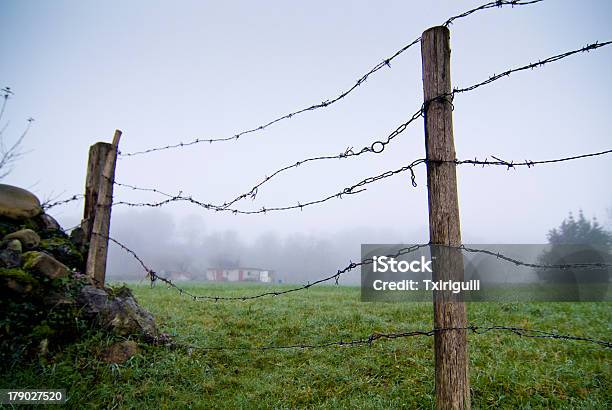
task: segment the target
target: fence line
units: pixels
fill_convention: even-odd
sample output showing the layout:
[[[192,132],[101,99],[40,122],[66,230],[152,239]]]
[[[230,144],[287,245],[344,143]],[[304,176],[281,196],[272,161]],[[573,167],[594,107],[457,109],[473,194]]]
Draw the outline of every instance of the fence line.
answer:
[[[577,49],[553,56],[547,58],[543,60],[533,63],[505,71],[499,74],[491,76],[489,79],[465,88],[454,88],[451,93],[452,95],[472,91],[480,87],[510,75],[513,73],[536,68],[541,67],[547,64],[561,60],[575,54],[587,52],[610,45],[612,41],[606,41],[604,42],[597,42],[589,44],[581,48]]]
[[[84,198],[84,194],[75,194],[68,198],[67,199],[54,201],[52,200],[46,201],[41,204],[41,208],[46,211],[54,207],[70,203],[76,201],[81,200]]]
[[[432,102],[442,102],[438,108],[444,108],[446,123],[452,117],[450,113],[456,95],[472,91],[518,72],[537,68],[575,55],[608,46],[612,41],[594,43],[532,63],[507,70],[467,87],[450,88],[450,81],[432,87],[433,81],[424,80],[426,98],[419,110],[386,137],[358,150],[350,146],[339,154],[310,157],[285,166],[266,176],[248,191],[220,205],[205,203],[179,192],[176,196],[154,188],[145,188],[117,182],[114,178],[103,174],[99,177],[100,185],[111,187],[115,185],[139,191],[151,192],[166,197],[158,202],[136,202],[119,201],[109,204],[98,201],[97,208],[110,214],[110,207],[116,205],[136,207],[160,207],[173,202],[187,202],[209,210],[242,214],[265,214],[269,212],[293,210],[324,203],[333,199],[364,192],[365,186],[401,173],[410,172],[412,187],[417,186],[414,168],[427,163],[430,177],[439,164],[452,163],[452,176],[446,176],[447,187],[456,188],[455,165],[502,166],[509,170],[523,166],[529,168],[539,165],[565,162],[612,154],[612,149],[603,151],[545,160],[508,161],[495,156],[490,159],[459,159],[443,154],[444,160],[431,160],[419,158],[400,168],[369,177],[324,198],[294,205],[280,206],[249,211],[231,207],[236,203],[249,197],[255,199],[261,187],[278,175],[303,164],[318,161],[356,157],[368,153],[380,154],[398,136],[420,117],[427,119],[428,110]],[[591,343],[606,349],[612,348],[612,342],[589,335],[585,336],[563,334],[542,330],[503,325],[467,325],[465,310],[445,311],[434,303],[434,328],[430,330],[415,330],[393,333],[372,333],[367,336],[336,340],[282,344],[248,345],[249,341],[242,342],[233,340],[228,344],[216,346],[198,345],[173,341],[166,333],[150,339],[153,343],[170,347],[204,351],[260,351],[341,347],[369,346],[378,341],[420,336],[431,337],[436,335],[436,392],[439,407],[443,407],[461,394],[469,406],[469,384],[467,364],[462,360],[468,358],[465,337],[467,333],[480,334],[491,332],[501,332],[520,337]],[[92,232],[94,239],[104,239],[104,247],[111,241],[133,257],[144,270],[152,286],[158,282],[194,301],[246,301],[292,294],[332,280],[337,286],[341,276],[360,267],[373,264],[376,257],[361,259],[357,262],[350,261],[345,267],[311,282],[282,290],[255,290],[256,294],[234,296],[202,295],[181,287],[169,278],[160,275],[148,266],[136,252],[108,235],[108,230],[103,234]],[[407,246],[385,256],[394,258],[434,246],[448,248],[468,253],[479,253],[519,266],[540,269],[609,269],[612,263],[597,262],[592,263],[542,264],[522,261],[493,250],[472,248],[461,243],[460,236],[435,237],[433,233],[430,243]],[[419,42],[419,37],[376,66],[358,80],[356,84],[333,99],[284,115],[264,124],[226,138],[203,139],[123,154],[125,157],[198,144],[237,140],[243,135],[260,131],[276,123],[308,111],[320,109],[340,101],[392,60]],[[426,68],[427,56],[434,41],[424,41],[423,53],[424,79],[435,71],[448,66],[449,46],[447,28],[435,27],[436,41],[442,44],[444,59]],[[533,4],[541,1],[497,0],[447,19],[443,26],[482,10],[495,7]],[[43,204],[43,208],[47,209],[81,199],[79,194],[67,199]],[[449,213],[448,226],[458,226],[458,216]],[[444,137],[450,136],[444,144],[453,152],[452,129]],[[435,145],[426,141],[427,156],[437,158],[437,152],[428,149]],[[104,286],[105,267],[101,266],[101,281],[94,278],[96,286]],[[432,232],[436,231],[437,218],[430,213]],[[426,122],[426,140],[435,128]],[[424,33],[425,40],[433,40],[431,28]],[[439,375],[452,376],[454,372],[466,380],[449,377],[439,379]],[[456,208],[456,196],[446,201]],[[445,322],[439,319],[447,316],[454,320]],[[440,192],[430,188],[430,196]],[[445,90],[439,95],[431,89]],[[263,338],[259,337],[256,343],[263,343]],[[444,245],[431,242],[449,242]]]
[[[235,213],[245,213],[244,211],[229,209],[230,206],[248,197],[255,199],[261,186],[267,183],[279,174],[309,162],[336,159],[343,159],[355,157],[368,153],[380,154],[392,140],[405,131],[407,127],[419,118],[424,116],[429,105],[432,101],[441,99],[452,104],[455,95],[471,91],[518,72],[541,67],[547,64],[558,61],[576,54],[587,52],[612,44],[611,40],[603,43],[596,42],[580,48],[549,57],[543,60],[507,70],[500,74],[495,74],[484,80],[467,87],[454,88],[449,94],[441,95],[423,103],[420,109],[413,114],[409,120],[399,126],[383,140],[377,140],[355,152],[352,147],[348,147],[345,151],[335,155],[325,155],[306,158],[280,168],[264,178],[249,190],[220,205],[216,205],[209,203],[205,204],[193,199],[191,196],[183,197],[182,192],[178,195],[170,195],[153,188],[140,188],[136,186],[125,184],[118,184],[135,190],[148,191],[160,193],[170,199],[154,206],[159,206],[179,200],[191,202],[207,209],[213,209],[218,211],[229,210]],[[301,209],[299,205],[295,207],[280,207],[276,210]],[[265,213],[270,210],[262,210],[248,213]],[[135,205],[131,206],[151,206],[149,205]],[[121,204],[129,205],[129,203],[121,202]],[[323,202],[333,198],[326,198]],[[315,201],[311,205],[321,202]],[[488,165],[487,162],[481,165]]]
[[[377,181],[388,178],[394,175],[408,171],[410,171],[411,175],[412,185],[416,188],[416,177],[412,168],[426,161],[423,159],[419,159],[408,165],[395,170],[391,170],[375,176],[366,178],[336,193],[327,196],[323,198],[302,203],[298,201],[296,205],[279,206],[267,208],[264,206],[260,209],[251,211],[232,208],[202,202],[189,196],[176,195],[162,201],[150,203],[143,202],[139,203],[124,201],[113,202],[113,206],[120,205],[124,205],[132,207],[158,207],[166,205],[173,202],[188,202],[208,210],[229,212],[233,214],[240,214],[249,215],[291,210],[303,210],[303,208],[327,202],[335,198],[342,199],[343,195],[354,195],[365,191],[366,189],[361,187]]]
[[[113,181],[115,185],[141,191],[153,192],[167,197],[167,199],[159,202],[133,202],[123,201],[113,202],[112,206],[121,205],[132,207],[160,207],[175,202],[188,202],[208,210],[221,211],[247,215],[298,209],[326,202],[335,198],[342,199],[342,195],[351,195],[363,192],[366,190],[363,186],[407,171],[411,172],[411,182],[413,186],[417,186],[414,170],[416,166],[430,162],[436,163],[451,162],[457,165],[490,166],[504,166],[509,170],[519,166],[533,167],[537,165],[557,163],[612,154],[612,149],[598,152],[547,160],[526,160],[522,162],[508,161],[492,156],[493,160],[478,160],[477,158],[464,160],[455,159],[454,161],[428,160],[423,158],[415,160],[409,165],[371,177],[364,179],[359,182],[336,193],[320,199],[294,205],[268,208],[263,207],[254,211],[248,211],[230,208],[226,205],[216,205],[202,202],[190,196],[183,196],[181,191],[176,195],[169,194],[155,188],[146,188],[138,187]],[[84,195],[74,195],[67,199],[43,205],[43,209],[47,210],[56,206],[82,199]],[[77,225],[63,231],[68,232],[80,225]]]
[[[482,161],[477,159],[461,160],[456,159],[452,161],[428,160],[424,158],[417,159],[410,164],[394,170],[390,170],[378,175],[366,178],[338,192],[319,199],[302,203],[298,201],[296,205],[290,205],[265,208],[265,205],[260,209],[251,211],[238,209],[210,203],[205,203],[190,196],[183,196],[181,191],[176,195],[167,194],[154,188],[141,188],[115,182],[115,184],[136,190],[154,192],[164,195],[167,199],[156,202],[137,202],[121,201],[113,202],[113,206],[122,205],[133,207],[160,207],[175,202],[187,202],[205,209],[220,212],[228,212],[236,214],[250,215],[292,210],[302,210],[306,207],[321,204],[336,198],[341,200],[343,195],[351,195],[360,193],[365,191],[364,186],[395,175],[409,171],[412,187],[417,187],[415,170],[416,166],[430,162],[436,163],[451,162],[460,165],[504,166],[510,168],[525,166],[529,168],[541,164],[550,164],[611,154],[612,150],[598,152],[548,160],[539,160],[535,161],[527,160],[523,162],[507,161],[494,157],[495,161],[486,160]]]
[[[504,166],[510,169],[515,167],[524,166],[530,168],[536,165],[557,163],[605,155],[612,153],[612,149],[603,151],[592,153],[560,158],[547,160],[540,160],[536,161],[526,160],[522,162],[506,161],[493,156],[491,157],[496,161],[491,161],[487,159],[481,160],[476,159],[447,161],[435,160],[428,160],[427,162],[437,163],[446,162],[452,162],[458,165],[470,164],[475,166],[480,164],[482,167],[489,166]]]
[[[356,152],[350,147],[340,154],[311,157],[283,167],[263,179],[248,191],[221,205],[205,203],[183,194],[172,195],[154,188],[144,188],[116,182],[113,177],[100,178],[100,184],[123,186],[135,190],[152,192],[166,197],[163,201],[137,203],[122,201],[105,204],[98,203],[98,207],[110,213],[110,207],[116,205],[158,207],[174,202],[188,202],[209,210],[229,212],[236,214],[257,214],[298,209],[323,203],[333,199],[364,192],[366,185],[409,171],[413,187],[417,186],[414,168],[427,163],[429,173],[438,169],[435,164],[452,163],[452,176],[446,176],[446,185],[456,189],[455,165],[502,166],[510,170],[522,166],[531,168],[536,165],[557,163],[612,154],[610,150],[546,160],[508,161],[492,156],[493,160],[466,159],[462,160],[444,155],[445,160],[431,160],[420,158],[403,167],[366,178],[332,195],[313,201],[250,211],[230,207],[248,197],[255,199],[261,186],[279,174],[309,162],[353,157],[368,153],[380,153],[411,124],[423,116],[427,121],[428,110],[432,102],[443,102],[446,123],[452,117],[450,113],[455,95],[472,91],[517,72],[540,67],[576,54],[598,49],[610,45],[612,41],[597,42],[529,64],[507,70],[471,86],[450,88],[450,81],[435,85],[445,93],[430,92],[433,81],[424,80],[426,97],[420,109],[406,122],[402,124],[385,139],[376,141]],[[502,325],[466,325],[464,305],[457,311],[445,311],[434,304],[434,328],[430,330],[415,330],[396,333],[372,333],[366,337],[279,345],[244,346],[234,340],[229,344],[217,346],[206,346],[175,342],[165,334],[152,338],[152,342],[170,347],[206,351],[258,351],[339,347],[370,345],[377,341],[420,336],[436,336],[436,393],[439,407],[444,407],[463,391],[464,402],[469,405],[469,384],[467,365],[463,360],[467,358],[466,333],[483,334],[489,332],[503,332],[520,337],[592,343],[607,349],[612,348],[612,342],[590,336],[570,335],[535,329]],[[257,294],[237,296],[200,295],[179,286],[169,278],[160,275],[150,268],[138,254],[117,240],[106,235],[108,231],[103,234],[92,232],[98,238],[113,242],[133,257],[145,271],[152,287],[157,281],[195,301],[245,301],[290,294],[308,289],[322,283],[333,281],[338,285],[340,276],[357,268],[374,263],[375,257],[362,259],[312,282],[283,290],[267,290]],[[612,263],[541,264],[522,261],[493,250],[473,248],[463,244],[453,245],[461,242],[459,235],[436,238],[433,233],[430,243],[407,246],[387,256],[393,258],[415,252],[420,249],[433,246],[453,249],[469,253],[480,253],[519,266],[543,269],[606,269],[612,267]],[[240,132],[232,137],[194,141],[123,154],[123,156],[131,156],[201,143],[237,140],[243,135],[260,131],[278,122],[308,111],[326,107],[339,101],[358,87],[371,75],[386,66],[390,66],[390,61],[420,41],[420,37],[366,73],[355,85],[335,98],[285,115],[255,128]],[[448,32],[447,28],[435,27],[436,41],[442,44],[444,59],[426,68],[428,48],[433,42],[424,41],[423,53],[424,79],[437,70],[447,67],[449,53]],[[455,20],[468,16],[480,10],[495,7],[533,4],[542,1],[507,1],[499,0],[481,6],[450,18],[443,25],[448,26]],[[450,142],[443,142],[453,153],[452,129],[444,135]],[[75,196],[66,200],[45,204],[47,208],[79,199]],[[437,153],[428,149],[437,144],[426,142],[429,157],[437,158]],[[458,226],[458,215],[451,214],[449,226]],[[432,232],[437,231],[436,218],[430,213]],[[453,372],[465,379],[439,378],[438,375],[452,376]],[[426,140],[435,128],[426,123]],[[433,40],[431,29],[423,33],[426,40]],[[446,201],[456,208],[457,204],[456,196]],[[454,320],[445,322],[439,319],[446,316]],[[104,274],[101,282],[97,281],[96,286],[104,286]],[[436,189],[430,189],[430,194],[436,196]],[[450,244],[442,245],[434,242],[446,242]]]
[[[146,154],[158,151],[185,147],[201,143],[207,143],[237,141],[241,136],[263,130],[274,124],[309,111],[313,111],[318,109],[327,107],[343,99],[367,80],[372,75],[384,67],[390,67],[390,62],[410,48],[420,42],[421,38],[420,36],[394,53],[394,54],[377,64],[369,71],[365,74],[350,88],[334,98],[325,100],[320,103],[286,114],[257,127],[242,131],[229,137],[221,138],[200,138],[187,142],[181,142],[160,147],[156,147],[129,153],[120,153],[120,156],[127,157]],[[538,3],[543,0],[522,1],[520,0],[498,0],[487,3],[475,8],[449,18],[442,24],[448,26],[458,19],[464,18],[476,12],[492,8],[500,8],[504,6],[520,6]]]
[[[175,348],[185,348],[190,350],[211,351],[258,351],[303,349],[321,349],[333,347],[353,347],[366,345],[371,347],[374,342],[381,340],[391,340],[419,336],[431,337],[440,332],[453,331],[469,331],[475,334],[482,334],[494,331],[506,331],[513,335],[529,338],[548,339],[567,341],[581,341],[596,344],[608,349],[612,347],[612,342],[591,337],[576,336],[520,327],[496,325],[486,326],[469,325],[465,327],[441,328],[435,328],[431,330],[417,330],[395,333],[386,333],[374,332],[366,337],[343,339],[318,343],[304,343],[281,345],[266,345],[249,347],[243,346],[205,346],[171,341],[167,336],[162,336],[152,339],[152,342]]]

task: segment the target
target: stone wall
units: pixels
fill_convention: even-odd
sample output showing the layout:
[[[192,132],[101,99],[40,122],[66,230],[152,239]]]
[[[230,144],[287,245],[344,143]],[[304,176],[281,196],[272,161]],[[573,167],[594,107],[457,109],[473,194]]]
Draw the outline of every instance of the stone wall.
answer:
[[[84,274],[87,247],[78,231],[69,237],[51,216],[44,213],[39,201],[32,193],[16,187],[0,184],[0,363],[7,364],[30,358],[36,355],[47,355],[93,331],[102,331],[121,336],[135,336],[151,340],[158,336],[153,316],[139,305],[127,287],[115,288],[96,286]]]

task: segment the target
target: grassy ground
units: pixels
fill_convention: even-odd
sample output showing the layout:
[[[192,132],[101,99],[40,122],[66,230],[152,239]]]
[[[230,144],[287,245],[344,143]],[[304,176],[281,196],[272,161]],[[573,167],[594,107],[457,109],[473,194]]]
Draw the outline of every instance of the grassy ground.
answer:
[[[66,388],[70,399],[68,407],[131,408],[374,408],[433,408],[433,338],[419,337],[375,342],[371,347],[337,347],[315,350],[253,351],[205,351],[144,346],[141,353],[122,365],[109,365],[98,359],[98,353],[112,341],[96,337],[71,347],[51,361],[22,367],[0,377],[0,388]],[[432,328],[432,306],[427,303],[361,303],[357,288],[318,287],[285,296],[245,302],[194,302],[163,287],[132,286],[138,298],[157,318],[162,330],[171,334],[177,341],[206,346],[258,346],[270,344],[317,343],[334,340],[364,337],[373,332],[393,332]],[[525,338],[500,332],[469,336],[473,408],[611,408],[612,390],[610,383],[612,351],[589,343]],[[612,305],[608,303],[525,303],[521,304],[473,303],[468,307],[470,323],[512,325],[612,340]],[[188,287],[195,292],[230,296],[261,291],[257,286],[200,285]]]

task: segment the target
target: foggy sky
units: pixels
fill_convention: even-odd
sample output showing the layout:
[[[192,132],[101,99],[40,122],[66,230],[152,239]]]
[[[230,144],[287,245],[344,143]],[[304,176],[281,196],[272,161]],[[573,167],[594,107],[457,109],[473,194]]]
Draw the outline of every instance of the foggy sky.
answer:
[[[264,123],[280,115],[332,98],[349,87],[373,66],[419,36],[427,28],[486,1],[385,2],[361,1],[262,2],[78,1],[33,2],[1,0],[0,5],[0,85],[14,89],[5,118],[10,120],[6,139],[15,139],[29,115],[37,119],[24,144],[28,153],[2,182],[26,187],[44,199],[83,192],[88,148],[97,141],[110,141],[115,127],[124,131],[120,147],[124,153],[199,138],[226,137]],[[338,269],[359,256],[359,243],[428,242],[426,178],[425,167],[415,168],[418,187],[413,189],[407,173],[368,186],[366,192],[297,211],[248,216],[215,213],[187,204],[172,204],[160,209],[132,209],[118,206],[113,209],[112,235],[150,258],[159,270],[172,259],[159,257],[165,251],[178,257],[196,242],[202,266],[215,250],[238,247],[247,264],[277,264],[290,271],[286,262],[308,254],[309,260],[297,263],[305,277],[320,269]],[[422,102],[420,47],[414,46],[346,98],[333,106],[296,117],[234,142],[200,145],[119,160],[116,177],[119,182],[190,195],[204,202],[222,203],[245,191],[278,168],[314,155],[333,155],[384,138],[418,109]],[[454,132],[458,159],[497,156],[507,160],[539,160],[611,149],[611,86],[612,46],[508,77],[471,93],[458,95],[454,102]],[[457,169],[463,242],[470,243],[545,243],[547,231],[578,209],[610,226],[607,210],[612,208],[609,156],[519,170],[461,166]],[[595,42],[612,39],[612,5],[607,1],[547,1],[532,6],[486,10],[456,22],[451,28],[452,85],[466,87],[496,73]],[[255,201],[248,199],[236,205],[242,209],[293,205],[333,194],[363,178],[401,167],[424,155],[423,123],[420,119],[389,145],[383,154],[306,164],[262,186]],[[50,212],[66,227],[77,224],[83,209],[80,202]],[[158,196],[115,187],[115,199],[135,202],[159,200]],[[129,263],[115,248],[111,255],[111,270],[121,271]],[[321,252],[321,260],[309,258]]]

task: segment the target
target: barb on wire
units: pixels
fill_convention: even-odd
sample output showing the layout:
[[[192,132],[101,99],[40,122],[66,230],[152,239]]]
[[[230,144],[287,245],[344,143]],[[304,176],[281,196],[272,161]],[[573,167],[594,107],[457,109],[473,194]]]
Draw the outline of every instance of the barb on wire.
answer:
[[[188,343],[160,340],[161,343],[174,348],[183,348],[202,351],[259,351],[301,349],[321,349],[335,347],[371,346],[375,342],[381,340],[392,340],[418,336],[431,337],[438,333],[453,331],[471,332],[475,334],[482,334],[497,331],[506,331],[521,337],[532,338],[551,339],[563,341],[578,341],[596,344],[605,348],[612,348],[612,342],[606,340],[589,337],[577,336],[521,327],[496,325],[486,326],[469,325],[465,327],[434,328],[430,330],[416,330],[401,332],[386,333],[374,332],[367,336],[358,338],[354,337],[317,343],[307,342],[288,344],[272,344],[256,346],[205,346]],[[153,342],[158,341],[154,338]]]
[[[366,190],[363,186],[382,180],[403,172],[410,171],[411,175],[411,182],[414,187],[417,187],[416,178],[413,168],[425,162],[425,159],[417,159],[410,164],[395,170],[391,170],[375,176],[366,178],[351,186],[345,188],[341,191],[318,200],[314,200],[303,203],[299,202],[295,205],[282,206],[266,208],[265,206],[258,210],[249,211],[215,205],[199,201],[190,196],[182,196],[181,194],[174,196],[170,196],[166,199],[162,201],[150,203],[143,202],[138,203],[123,201],[114,202],[112,206],[119,205],[124,205],[132,207],[159,207],[174,202],[188,202],[206,209],[217,211],[231,212],[233,214],[243,214],[248,215],[291,210],[297,209],[301,210],[306,207],[323,203],[337,198],[341,200],[343,195],[352,195],[363,192]]]
[[[499,74],[495,74],[489,77],[488,79],[464,88],[459,88],[461,87],[454,88],[451,94],[453,96],[457,94],[471,91],[505,77],[509,76],[514,73],[526,70],[538,68],[550,63],[558,61],[573,55],[598,49],[612,44],[612,41],[606,41],[604,42],[597,42],[589,44],[581,48],[577,49],[553,56],[547,58],[534,63],[532,63],[505,71]]]
[[[116,244],[129,254],[133,256],[146,272],[146,277],[150,280],[152,285],[157,281],[161,282],[174,289],[179,292],[179,294],[190,298],[194,301],[244,301],[257,299],[271,296],[273,297],[301,291],[326,282],[333,281],[338,285],[340,276],[353,270],[358,267],[370,265],[375,261],[373,257],[363,259],[358,262],[350,262],[346,267],[339,269],[334,273],[312,282],[308,282],[307,284],[284,290],[272,291],[268,291],[253,295],[247,296],[229,296],[207,295],[198,295],[178,286],[170,279],[159,275],[152,269],[146,265],[142,259],[132,250],[117,240],[109,236],[104,236],[109,240]],[[500,253],[487,250],[467,247],[463,244],[457,246],[427,243],[407,246],[399,249],[396,252],[386,255],[389,258],[395,258],[413,253],[420,249],[432,246],[456,249],[472,253],[483,253],[505,261],[510,262],[518,266],[547,269],[599,269],[612,267],[611,263],[598,263],[546,264],[538,264],[521,261],[504,255]]]
[[[190,146],[195,144],[220,142],[237,141],[241,136],[252,133],[264,130],[272,125],[282,121],[307,112],[327,107],[341,100],[351,93],[367,80],[371,76],[383,68],[391,66],[390,62],[412,47],[420,42],[421,38],[420,36],[401,48],[394,53],[377,64],[365,74],[355,82],[355,84],[335,97],[292,112],[281,116],[259,126],[236,133],[232,136],[221,138],[197,138],[191,141],[184,142],[127,153],[120,153],[120,156],[126,157],[147,154],[153,152]],[[524,1],[522,0],[498,0],[487,3],[475,8],[449,18],[442,24],[447,26],[460,19],[482,10],[498,7],[509,6],[513,7],[534,4],[543,0]]]
[[[544,0],[535,0],[531,1],[494,1],[480,6],[460,14],[452,17],[447,20],[443,25],[447,27],[451,25],[455,20],[466,17],[476,12],[487,9],[492,8],[501,7],[507,5],[512,6],[510,7],[516,6],[534,4],[540,2]]]
[[[480,164],[482,167],[489,166],[504,166],[508,169],[513,169],[516,167],[525,166],[530,168],[540,164],[547,164],[563,162],[592,157],[612,154],[612,149],[604,151],[560,158],[548,160],[541,160],[535,161],[527,160],[520,162],[502,160],[492,155],[494,162],[487,159],[483,160],[474,159],[462,160],[456,159],[452,161],[436,160],[427,160],[427,162],[434,163],[453,163],[457,165],[471,164],[475,166]]]
[[[42,209],[44,210],[48,210],[54,207],[72,202],[80,200],[84,198],[84,194],[76,194],[64,200],[52,201],[53,200],[46,201],[41,204]]]

